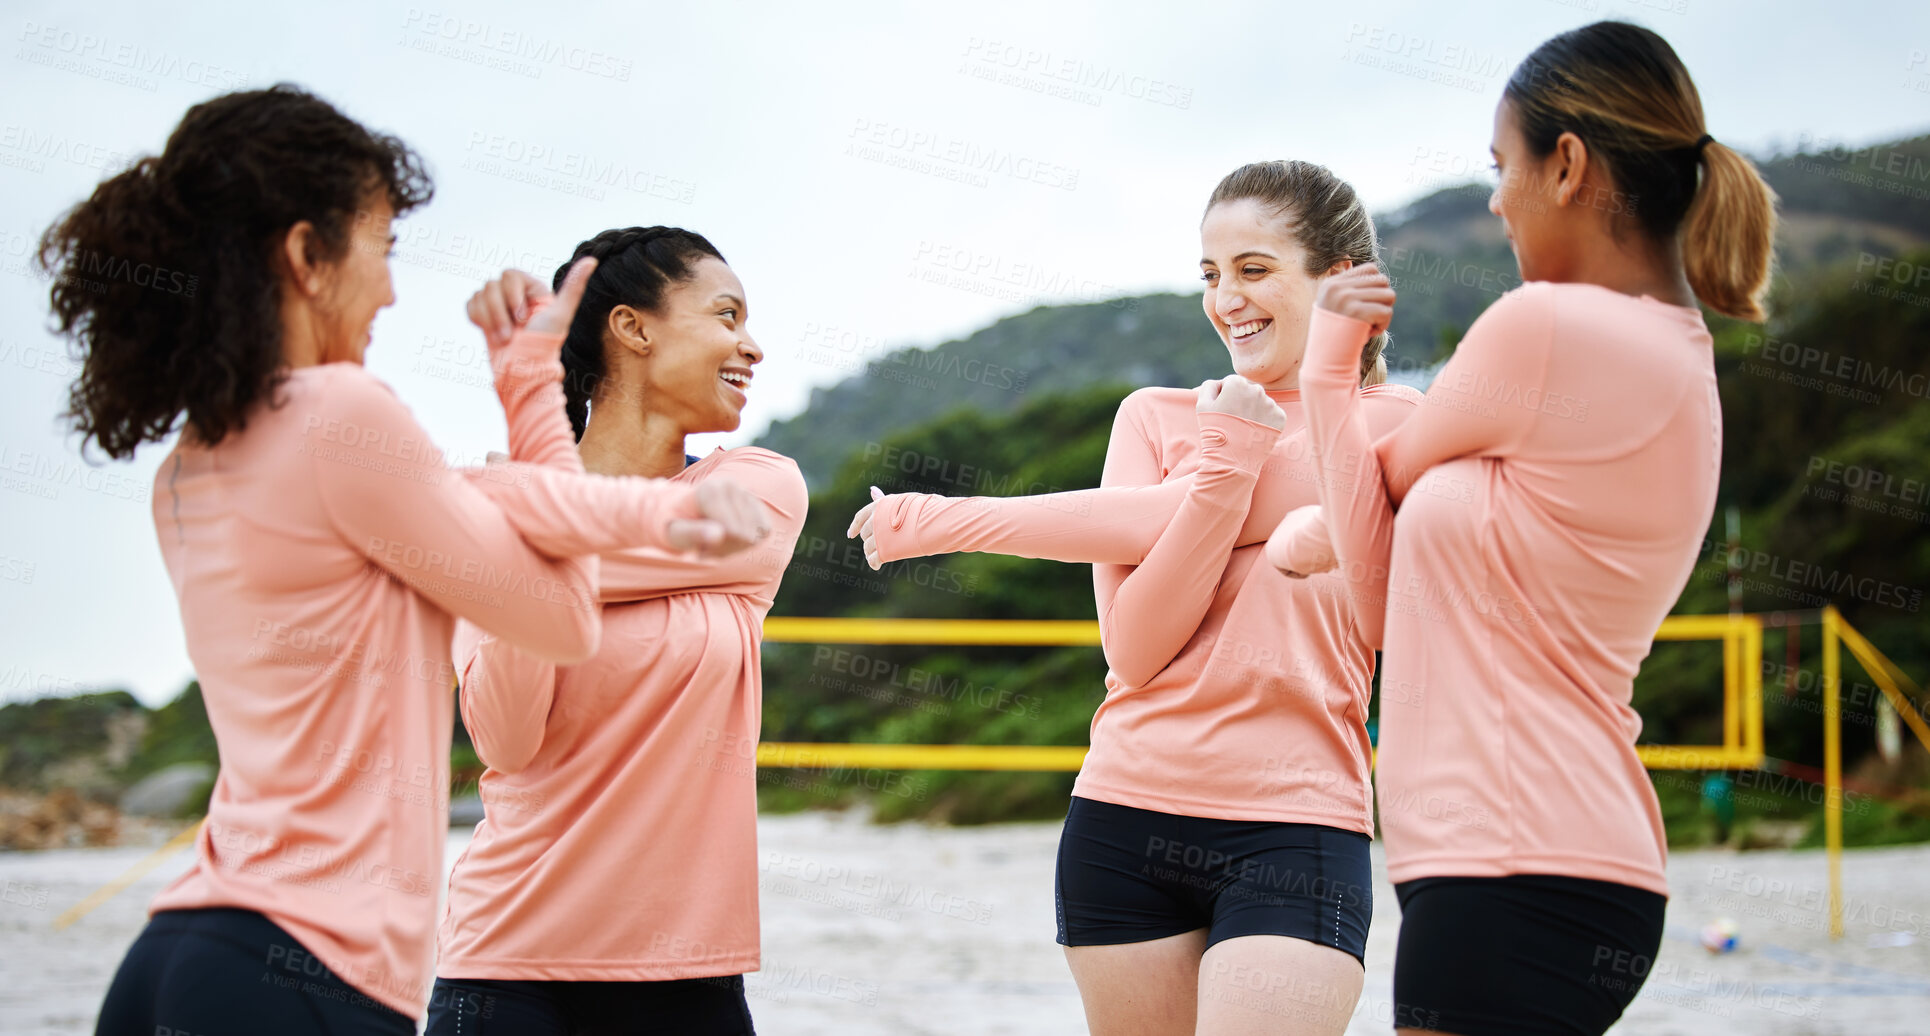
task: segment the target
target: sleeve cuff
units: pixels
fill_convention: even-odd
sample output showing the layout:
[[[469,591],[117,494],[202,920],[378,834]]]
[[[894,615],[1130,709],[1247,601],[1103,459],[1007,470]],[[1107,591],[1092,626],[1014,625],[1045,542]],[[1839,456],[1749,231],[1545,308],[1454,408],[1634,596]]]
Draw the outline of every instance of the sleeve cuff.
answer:
[[[1257,473],[1282,435],[1282,429],[1227,414],[1209,412],[1198,414],[1200,443],[1202,460],[1218,459],[1242,470]]]
[[[1314,381],[1324,385],[1339,383],[1351,387],[1360,384],[1360,352],[1373,332],[1370,324],[1316,306],[1312,312],[1308,328],[1307,341],[1300,377],[1302,382]]]

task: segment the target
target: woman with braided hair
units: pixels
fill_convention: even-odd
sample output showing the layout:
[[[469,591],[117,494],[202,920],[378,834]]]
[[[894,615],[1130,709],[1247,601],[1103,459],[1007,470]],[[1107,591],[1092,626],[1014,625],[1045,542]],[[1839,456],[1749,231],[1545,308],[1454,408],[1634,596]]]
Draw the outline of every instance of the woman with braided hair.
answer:
[[[805,518],[807,489],[793,460],[760,448],[719,449],[699,460],[684,453],[687,435],[736,429],[761,350],[748,333],[746,291],[716,249],[700,235],[672,227],[609,230],[576,247],[574,259],[597,259],[563,348],[566,406],[588,472],[662,478],[694,488],[727,477],[763,501],[773,529],[762,547],[714,561],[646,547],[601,558],[602,647],[586,662],[561,667],[481,628],[463,623],[455,637],[463,719],[487,768],[480,782],[487,816],[452,872],[427,1031],[434,1034],[751,1033],[742,975],[759,967],[754,753],[761,713],[760,631]]]
[[[155,477],[152,517],[220,755],[220,767],[190,868],[152,901],[150,922],[123,959],[99,1014],[98,1033],[411,1033],[430,989],[437,880],[447,833],[446,779],[453,715],[449,642],[458,615],[559,663],[589,657],[601,632],[594,600],[599,550],[645,545],[733,550],[755,544],[756,503],[661,480],[591,477],[567,462],[489,472],[453,472],[395,393],[361,365],[375,314],[395,301],[387,262],[393,217],[428,201],[432,188],[414,153],[298,88],[280,87],[223,95],[190,108],[162,150],[106,180],[44,235],[40,262],[56,276],[51,307],[84,357],[67,416],[87,438],[118,459],[181,431]],[[490,354],[514,449],[538,457],[570,435],[560,410],[558,346],[593,264],[584,263],[557,290],[518,294],[519,325],[490,338]],[[103,255],[195,276],[193,292],[155,290],[163,281],[84,281],[77,272]]]

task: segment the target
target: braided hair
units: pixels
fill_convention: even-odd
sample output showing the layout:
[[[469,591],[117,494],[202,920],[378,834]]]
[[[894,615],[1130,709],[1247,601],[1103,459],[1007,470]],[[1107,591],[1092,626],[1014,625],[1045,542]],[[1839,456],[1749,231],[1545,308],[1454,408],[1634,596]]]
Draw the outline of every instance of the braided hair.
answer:
[[[611,311],[620,304],[644,311],[657,310],[668,287],[691,278],[695,262],[707,256],[723,261],[721,253],[703,236],[680,228],[655,226],[607,230],[579,244],[569,260],[556,270],[552,287],[559,290],[571,265],[585,257],[595,257],[599,263],[589,280],[562,347],[566,411],[577,439],[581,440],[587,425],[589,405],[607,371],[603,332]]]

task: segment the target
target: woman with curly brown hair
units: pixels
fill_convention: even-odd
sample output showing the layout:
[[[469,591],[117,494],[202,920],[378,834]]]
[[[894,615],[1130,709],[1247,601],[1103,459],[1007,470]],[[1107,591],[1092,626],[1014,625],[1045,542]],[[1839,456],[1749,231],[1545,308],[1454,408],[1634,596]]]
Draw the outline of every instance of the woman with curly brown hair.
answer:
[[[579,266],[554,299],[511,275],[472,299],[471,317],[485,327],[514,457],[538,461],[453,472],[395,394],[360,365],[375,314],[394,301],[387,265],[391,221],[432,195],[418,158],[398,139],[372,133],[312,94],[284,86],[221,96],[190,109],[161,152],[110,178],[45,234],[39,262],[58,277],[51,296],[59,327],[83,353],[68,418],[113,458],[182,431],[156,476],[153,518],[222,761],[192,867],[152,902],[150,923],[125,957],[101,1011],[97,1032],[411,1032],[428,994],[453,713],[450,638],[458,615],[547,659],[581,661],[598,647],[597,551],[649,545],[732,553],[763,536],[761,505],[735,486],[700,487],[583,475],[563,412],[557,351],[593,264]],[[104,261],[183,271],[196,278],[193,294],[156,290],[153,277],[84,281],[78,273]]]

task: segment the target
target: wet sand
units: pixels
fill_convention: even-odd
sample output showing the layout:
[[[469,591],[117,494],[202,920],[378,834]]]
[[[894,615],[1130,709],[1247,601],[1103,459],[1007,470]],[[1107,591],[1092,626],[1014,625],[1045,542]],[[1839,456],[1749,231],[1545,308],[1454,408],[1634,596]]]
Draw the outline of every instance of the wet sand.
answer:
[[[766,817],[760,822],[764,968],[746,981],[760,1033],[908,1036],[915,1034],[1062,1034],[1085,1032],[1077,993],[1054,939],[1052,872],[1058,825],[1032,824],[961,828],[871,825],[853,813]],[[1616,1033],[1663,1036],[1848,1034],[1874,1036],[1930,1031],[1930,846],[1850,851],[1845,858],[1846,938],[1832,942],[1826,930],[1827,865],[1821,852],[1686,852],[1672,858],[1669,934],[1657,961],[1630,963],[1647,981]],[[58,914],[150,853],[150,847],[0,854],[0,1031],[16,1034],[86,1034],[118,960],[143,923],[145,903],[186,866],[187,853],[179,854],[63,932],[51,929]],[[1391,1032],[1391,971],[1398,910],[1391,887],[1378,881],[1365,988],[1348,1033]],[[1738,951],[1713,957],[1696,942],[1697,930],[1716,916],[1732,918],[1742,930]],[[450,833],[450,861],[470,836],[460,828]]]

